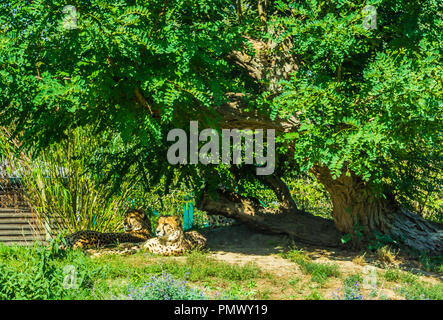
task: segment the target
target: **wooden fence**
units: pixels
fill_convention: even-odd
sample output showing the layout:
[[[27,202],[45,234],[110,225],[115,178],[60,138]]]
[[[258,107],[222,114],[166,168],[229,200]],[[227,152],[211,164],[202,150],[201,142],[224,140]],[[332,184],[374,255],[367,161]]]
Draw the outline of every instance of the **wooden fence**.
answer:
[[[47,238],[47,234],[43,225],[32,211],[24,198],[22,189],[8,184],[0,183],[0,243],[3,243],[7,245],[12,244],[27,245],[31,244],[35,241],[39,241],[44,243]]]
[[[0,242],[6,244],[11,244],[28,245],[35,241],[46,242],[46,233],[42,225],[38,223],[38,219],[34,216],[29,208],[22,207],[20,208],[0,208]]]

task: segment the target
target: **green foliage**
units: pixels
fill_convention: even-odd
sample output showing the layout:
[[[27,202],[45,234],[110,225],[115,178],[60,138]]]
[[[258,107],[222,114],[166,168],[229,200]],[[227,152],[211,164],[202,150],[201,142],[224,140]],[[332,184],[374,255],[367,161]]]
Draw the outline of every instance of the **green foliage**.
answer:
[[[10,148],[8,156],[10,164],[9,170],[14,170],[20,176],[20,180],[30,204],[39,218],[48,223],[50,227],[62,231],[72,232],[81,230],[114,231],[121,230],[124,212],[127,207],[125,202],[134,190],[129,183],[121,184],[121,193],[111,195],[112,186],[100,183],[98,178],[87,172],[88,166],[96,151],[100,142],[99,138],[93,136],[89,128],[77,128],[68,134],[69,138],[59,143],[53,144],[33,159],[29,157],[23,152],[19,153],[15,152],[14,148]]]
[[[162,257],[146,257],[143,253],[125,257],[112,255],[92,259],[79,250],[59,250],[61,238],[56,238],[48,248],[37,244],[30,247],[0,245],[0,299],[73,299],[77,300],[102,299],[157,299],[161,298],[180,299],[205,299],[209,297],[199,289],[195,289],[196,284],[203,283],[209,284],[212,280],[233,284],[232,290],[219,290],[214,298],[237,299],[240,293],[250,295],[252,291],[246,289],[250,287],[251,281],[264,275],[256,265],[238,266],[217,261],[201,253],[195,252],[187,256],[185,261],[180,262],[175,259],[166,259]],[[233,289],[237,285],[237,292]],[[245,290],[239,287],[244,285]]]
[[[194,252],[178,260],[164,257],[151,256],[141,253],[129,256],[109,255],[92,259],[79,250],[59,251],[60,239],[55,239],[48,248],[37,244],[30,247],[0,245],[0,299],[73,299],[77,300],[100,299],[157,299],[161,298],[180,299],[252,299],[257,298],[268,299],[273,290],[269,290],[270,284],[277,285],[276,279],[261,270],[255,265],[239,265],[218,261],[200,252]],[[418,276],[392,268],[383,274],[383,278],[396,285],[396,292],[408,299],[442,299],[442,289],[440,284],[431,284],[421,281]],[[358,290],[354,283],[362,283],[362,275],[354,274],[345,278],[342,288],[333,296],[338,299],[359,298]],[[301,251],[294,250],[285,254],[301,266],[302,271],[309,260]],[[306,282],[301,278],[289,280],[289,285],[300,288],[300,294],[305,295]],[[315,287],[305,299],[323,299],[321,288]],[[69,270],[75,270],[74,279]],[[305,269],[313,270],[318,268],[312,266]],[[315,280],[313,275],[311,281],[323,284]]]
[[[3,3],[0,7],[0,64],[1,68],[0,83],[1,125],[16,123],[15,133],[23,132],[23,142],[38,149],[48,146],[51,142],[67,138],[67,130],[86,123],[94,125],[96,133],[104,132],[113,133],[108,143],[116,136],[123,141],[123,150],[102,150],[102,157],[97,159],[97,171],[108,172],[109,166],[113,168],[110,174],[116,180],[131,173],[131,167],[138,166],[138,173],[134,176],[143,182],[149,170],[154,181],[172,171],[166,159],[165,133],[172,127],[183,125],[184,115],[193,118],[201,116],[212,122],[210,114],[204,111],[215,101],[218,105],[224,98],[221,93],[229,91],[237,92],[242,90],[225,59],[226,54],[243,41],[240,37],[243,29],[232,21],[229,1],[221,0],[189,1],[175,0],[165,5],[164,1],[154,0],[132,6],[123,0],[108,1],[76,2],[77,24],[74,29],[66,29],[62,26],[64,1],[50,1],[38,0],[30,4],[19,2]],[[146,104],[135,100],[136,88],[145,93]],[[160,119],[147,111],[154,108],[162,110]]]
[[[407,272],[402,272],[397,269],[392,269],[385,272],[384,277],[389,281],[394,281],[402,283],[396,289],[397,293],[401,295],[408,300],[441,300],[443,296],[443,287],[442,283],[432,284],[425,282],[419,280],[418,277]]]
[[[340,277],[340,272],[338,266],[334,264],[330,264],[318,263],[311,261],[310,258],[305,255],[299,250],[292,250],[283,254],[283,257],[289,259],[299,265],[303,273],[312,275],[311,280],[318,283],[323,284],[328,278],[333,277]]]
[[[443,274],[443,255],[428,256],[427,254],[421,253],[419,257],[419,261],[420,263],[422,268],[427,271],[437,272]]]
[[[410,1],[400,2],[387,0],[368,3],[357,1],[338,1],[328,2],[308,1],[300,3],[278,1],[279,11],[292,13],[283,17],[277,16],[272,20],[279,36],[275,40],[281,42],[291,40],[294,44],[294,53],[305,61],[289,80],[281,82],[282,93],[268,102],[271,107],[279,109],[282,116],[300,113],[301,126],[296,136],[291,133],[286,137],[288,142],[295,142],[295,158],[306,170],[316,163],[328,166],[337,177],[343,168],[351,170],[364,179],[378,186],[404,193],[418,186],[430,190],[433,185],[425,185],[441,165],[441,124],[442,99],[441,36],[435,30],[442,30],[443,21],[437,12],[441,8],[438,1],[427,1],[421,4]],[[362,24],[362,5],[372,4],[377,8],[377,29],[366,30]]]
[[[78,25],[71,29],[63,26],[65,0],[37,0],[30,2],[14,0],[0,3],[0,125],[10,127],[13,123],[13,137],[18,137],[22,148],[40,151],[67,138],[76,128],[91,125],[95,136],[104,136],[89,168],[106,185],[112,185],[114,192],[124,192],[125,182],[144,189],[145,195],[154,186],[160,186],[159,193],[168,194],[170,186],[182,182],[197,192],[205,180],[214,188],[221,183],[244,194],[257,191],[262,185],[255,176],[234,173],[248,168],[234,166],[170,165],[166,159],[168,145],[165,140],[168,131],[173,128],[189,129],[189,120],[197,120],[206,127],[220,129],[225,122],[217,113],[229,93],[241,93],[248,111],[259,113],[267,120],[286,119],[295,115],[301,126],[278,136],[277,175],[290,178],[295,173],[306,173],[314,165],[328,166],[335,176],[351,171],[374,187],[374,191],[388,191],[411,206],[422,207],[428,202],[433,220],[440,221],[442,149],[441,118],[443,101],[442,36],[443,23],[441,0],[347,0],[269,1],[263,17],[255,1],[201,0],[153,0],[135,3],[122,0],[75,1]],[[257,81],[230,59],[230,54],[239,51],[253,53],[249,38],[272,44],[266,54],[297,60],[297,67],[290,77],[277,79],[276,90],[268,91],[271,74]],[[377,8],[377,26],[373,29],[364,28],[364,9],[367,4]],[[288,49],[285,56],[280,53],[283,45]],[[262,192],[263,197],[270,200],[273,196]],[[320,196],[323,190],[315,190],[314,194]]]
[[[0,245],[0,256],[2,256],[2,261],[0,264],[0,299],[12,300],[15,299],[25,300],[60,299],[72,299],[85,298],[85,294],[92,287],[92,280],[100,271],[100,269],[92,269],[88,260],[84,259],[84,255],[79,252],[62,252],[57,249],[61,241],[57,239],[52,242],[50,247],[47,248],[36,245],[30,250],[27,248],[13,248]],[[64,282],[67,275],[63,271],[64,264],[69,265],[75,262],[77,278],[75,278],[77,290],[73,291],[64,286]]]
[[[443,196],[442,192],[443,188],[443,176],[441,172],[432,173],[427,170],[419,169],[422,174],[419,178],[415,187],[415,192],[411,192],[400,194],[399,201],[400,199],[402,205],[420,214],[425,218],[439,223],[443,223]]]
[[[405,299],[410,300],[439,300],[443,299],[443,284],[440,283],[436,284],[432,284],[414,283],[412,284],[406,284],[398,289],[398,293],[405,297]]]
[[[293,179],[289,179],[287,184],[291,191],[292,196],[299,209],[327,218],[332,219],[332,206],[329,195],[323,186],[310,174],[301,174]]]
[[[396,287],[396,292],[408,300],[441,300],[443,296],[443,284],[441,283],[432,284],[419,280],[418,276],[412,274],[408,272],[404,272],[397,269],[388,269],[382,276],[388,281],[401,283]]]
[[[353,227],[353,232],[348,234],[343,235],[341,238],[341,242],[344,244],[348,243],[351,240],[353,240],[353,243],[359,243],[363,240],[364,236],[363,231],[363,227],[359,224],[358,220],[355,220]],[[351,211],[349,210],[348,214],[351,214]]]
[[[188,288],[185,281],[178,281],[168,273],[163,273],[159,276],[153,275],[141,288],[133,289],[135,288],[130,288],[129,298],[133,300],[203,300],[206,298],[203,292],[198,290],[199,289]]]
[[[441,125],[441,38],[442,23],[438,1],[428,0],[421,4],[410,1],[379,0],[368,3],[355,0],[343,1],[307,1],[300,3],[280,0],[270,5],[268,23],[272,32],[259,34],[260,19],[254,18],[254,8],[242,17],[237,17],[229,2],[222,0],[189,1],[177,0],[165,4],[156,0],[130,7],[125,1],[77,3],[77,28],[70,30],[62,29],[64,1],[39,1],[28,4],[2,4],[0,14],[2,27],[0,52],[3,123],[18,117],[17,131],[25,131],[24,140],[41,146],[64,136],[65,129],[85,122],[97,124],[97,130],[110,130],[120,134],[125,144],[133,145],[125,151],[141,159],[141,151],[148,146],[152,158],[149,166],[166,169],[157,153],[163,150],[161,140],[169,125],[180,126],[188,118],[205,117],[201,110],[221,103],[224,92],[248,92],[258,97],[255,88],[241,78],[226,58],[228,53],[239,48],[245,40],[241,36],[246,32],[280,43],[290,41],[293,45],[291,53],[304,62],[290,80],[282,82],[282,93],[263,105],[285,117],[300,111],[302,124],[297,134],[295,158],[306,168],[319,161],[338,173],[345,163],[357,174],[377,182],[392,178],[392,184],[416,178],[414,167],[425,162],[436,168],[440,157],[434,152],[441,143],[437,128]],[[152,107],[161,106],[162,113],[160,121],[129,99],[136,88],[149,93],[147,103]],[[377,29],[369,30],[363,27],[363,6],[369,4],[377,7]],[[246,1],[242,4],[250,9],[252,5]]]
[[[193,282],[204,281],[208,281],[211,279],[221,279],[229,281],[250,281],[262,275],[260,269],[254,264],[249,264],[242,266],[238,266],[222,262],[215,260],[200,252],[195,251],[185,257],[187,258],[182,262],[170,259],[158,259],[149,264],[141,264],[140,266],[134,263],[134,260],[129,260],[122,264],[121,257],[117,256],[107,256],[96,259],[98,265],[109,268],[112,276],[123,275],[129,275],[135,281],[142,281],[145,274],[160,274],[164,271],[179,279],[186,279]],[[137,257],[144,262],[147,258],[143,255]]]
[[[308,295],[304,297],[306,298],[304,299],[309,300],[324,300],[324,299],[320,293],[317,293],[319,292],[315,290],[313,291]]]
[[[374,234],[374,239],[369,243],[368,248],[371,251],[376,251],[379,249],[388,245],[397,244],[398,242],[394,240],[388,235],[384,234],[380,234],[379,232],[375,231]]]
[[[388,269],[383,275],[384,278],[389,281],[393,281],[394,282],[399,280],[400,278],[400,271],[397,269]]]
[[[361,292],[361,286],[359,281],[354,279],[356,279],[356,277],[355,276],[351,276],[346,278],[341,289],[342,290],[338,289],[337,290],[334,294],[334,299],[341,300],[363,300],[364,298]],[[362,279],[359,275],[358,279]]]
[[[354,274],[345,278],[343,284],[347,286],[351,286],[358,282],[359,283],[363,283],[363,277],[359,274]]]

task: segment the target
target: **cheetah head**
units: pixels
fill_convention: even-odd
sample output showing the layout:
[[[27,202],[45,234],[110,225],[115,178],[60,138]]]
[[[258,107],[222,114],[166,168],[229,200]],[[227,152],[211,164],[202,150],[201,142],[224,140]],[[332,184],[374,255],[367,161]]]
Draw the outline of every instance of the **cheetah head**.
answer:
[[[162,241],[166,241],[170,242],[177,241],[179,237],[183,235],[183,230],[181,220],[179,216],[166,216],[164,217],[160,217],[158,221],[158,225],[156,229],[156,236]]]
[[[142,210],[136,209],[130,209],[125,213],[124,222],[124,228],[125,232],[131,233],[138,232],[146,232],[150,233],[151,231],[151,225],[150,221],[147,216]]]

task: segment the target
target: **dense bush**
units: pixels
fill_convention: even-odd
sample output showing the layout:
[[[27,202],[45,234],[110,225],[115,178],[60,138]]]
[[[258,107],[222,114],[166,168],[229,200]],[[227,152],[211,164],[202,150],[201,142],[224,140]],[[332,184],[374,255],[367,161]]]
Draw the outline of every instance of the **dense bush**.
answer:
[[[13,300],[17,299],[21,300],[74,299],[82,299],[86,298],[93,284],[93,280],[100,271],[100,268],[93,268],[82,252],[68,251],[58,251],[58,241],[54,241],[50,247],[46,248],[36,244],[33,248],[10,247],[0,246],[0,257],[2,261],[0,264],[0,300]],[[69,270],[65,266],[71,266],[76,274],[69,274]]]
[[[186,281],[176,279],[168,273],[163,273],[160,275],[154,275],[139,289],[130,288],[129,298],[135,300],[200,300],[207,299],[203,292],[197,289],[188,287]]]

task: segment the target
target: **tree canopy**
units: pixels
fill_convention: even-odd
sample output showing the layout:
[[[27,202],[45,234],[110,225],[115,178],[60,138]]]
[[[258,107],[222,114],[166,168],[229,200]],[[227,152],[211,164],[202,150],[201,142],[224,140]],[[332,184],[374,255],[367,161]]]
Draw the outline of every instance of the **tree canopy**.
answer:
[[[331,194],[336,191],[327,174],[335,181],[355,176],[350,188],[363,183],[369,192],[382,198],[409,193],[417,189],[434,186],[422,182],[425,177],[441,172],[443,81],[442,59],[443,29],[442,4],[440,0],[375,0],[237,1],[219,0],[81,1],[36,0],[32,1],[0,1],[0,125],[13,126],[24,147],[42,148],[64,137],[69,128],[92,124],[97,134],[106,134],[109,139],[97,153],[96,169],[105,170],[118,178],[135,172],[134,178],[148,177],[153,184],[165,175],[171,181],[174,171],[190,181],[201,179],[244,187],[239,179],[258,180],[248,172],[248,166],[204,165],[170,165],[166,160],[168,145],[166,135],[173,128],[188,129],[190,120],[197,120],[205,128],[274,128],[277,133],[277,177],[288,177],[295,172],[313,171]],[[75,6],[73,20],[67,28],[65,5]],[[377,11],[371,28],[367,26],[368,4]],[[358,223],[370,225],[359,208],[353,208]],[[346,226],[338,229],[349,232],[355,221]],[[369,229],[384,229],[384,223],[378,223]],[[117,138],[124,148],[112,148]],[[335,211],[336,224],[340,226],[339,211]],[[335,207],[339,199],[332,194]]]

